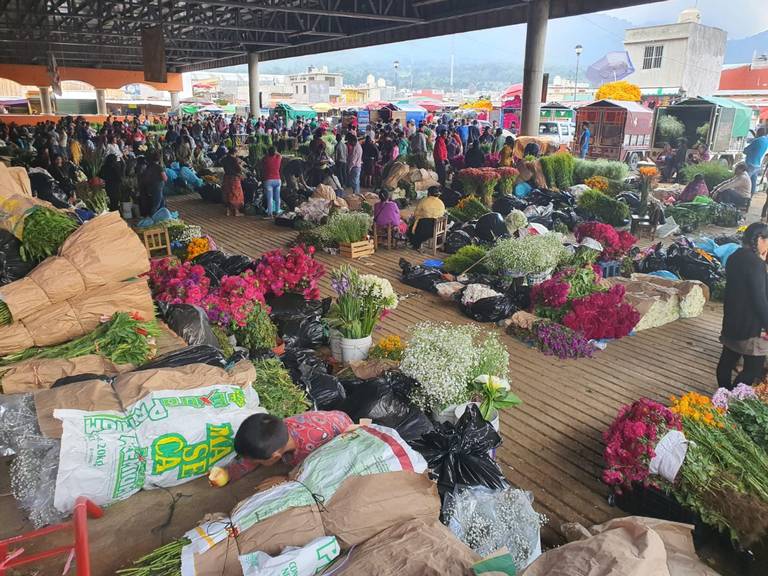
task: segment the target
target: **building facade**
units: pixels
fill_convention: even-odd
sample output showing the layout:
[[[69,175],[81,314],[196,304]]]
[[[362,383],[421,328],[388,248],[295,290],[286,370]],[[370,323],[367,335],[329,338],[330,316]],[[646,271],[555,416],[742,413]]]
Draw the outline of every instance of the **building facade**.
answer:
[[[339,73],[331,73],[326,66],[318,68],[310,66],[305,73],[289,75],[288,79],[293,91],[293,102],[304,104],[328,103],[335,104],[341,103],[343,80],[343,75]]]
[[[700,24],[700,11],[694,9],[682,11],[677,23],[664,25],[628,29],[625,33],[624,45],[636,70],[626,80],[639,86],[645,96],[708,96],[717,92],[726,48],[727,34],[724,30]]]
[[[730,65],[724,67],[721,74],[719,88],[716,95],[734,99],[759,111],[761,122],[768,122],[768,54],[755,54],[751,63]]]

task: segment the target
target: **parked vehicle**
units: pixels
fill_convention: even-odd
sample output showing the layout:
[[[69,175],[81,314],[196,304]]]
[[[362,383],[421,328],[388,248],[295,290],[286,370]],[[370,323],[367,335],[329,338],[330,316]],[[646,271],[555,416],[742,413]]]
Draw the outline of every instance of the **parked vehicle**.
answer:
[[[576,112],[576,130],[573,140],[573,149],[578,150],[578,140],[582,132],[584,122],[591,122],[591,138],[587,157],[594,159],[601,158],[626,162],[633,170],[637,168],[638,162],[649,153],[651,146],[651,135],[654,112],[635,102],[611,100],[601,100],[578,108]]]
[[[691,150],[702,144],[708,147],[712,160],[719,160],[730,167],[737,162],[746,143],[753,118],[753,109],[736,101],[721,97],[709,96],[710,97],[689,98],[668,106],[657,107],[654,114],[654,120],[652,145],[654,157],[660,153],[668,142],[674,149],[681,136],[686,139]],[[665,117],[673,117],[683,125],[682,135],[664,122]]]

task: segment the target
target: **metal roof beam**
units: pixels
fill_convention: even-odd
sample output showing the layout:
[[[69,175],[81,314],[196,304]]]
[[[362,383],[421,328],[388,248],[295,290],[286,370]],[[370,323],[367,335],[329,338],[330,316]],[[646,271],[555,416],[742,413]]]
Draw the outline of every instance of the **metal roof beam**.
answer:
[[[406,16],[386,13],[349,11],[299,6],[290,6],[279,4],[270,4],[250,2],[246,3],[233,0],[184,0],[189,4],[199,4],[213,6],[219,6],[249,11],[276,12],[281,12],[311,15],[369,20],[375,20],[391,22],[418,23],[424,22],[423,18],[416,16]]]

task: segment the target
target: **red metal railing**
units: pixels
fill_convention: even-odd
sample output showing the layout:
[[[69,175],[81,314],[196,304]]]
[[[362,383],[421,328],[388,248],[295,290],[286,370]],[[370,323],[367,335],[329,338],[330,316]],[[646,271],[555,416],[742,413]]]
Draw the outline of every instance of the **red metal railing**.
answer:
[[[0,541],[0,576],[6,576],[9,569],[37,562],[60,555],[67,555],[67,567],[74,556],[77,576],[90,576],[90,564],[87,522],[88,518],[100,518],[103,514],[103,510],[91,501],[82,496],[77,499],[71,520],[6,539]],[[74,533],[74,540],[72,544],[53,548],[33,554],[24,555],[24,548],[17,545],[23,542],[57,532],[69,530],[71,528]]]

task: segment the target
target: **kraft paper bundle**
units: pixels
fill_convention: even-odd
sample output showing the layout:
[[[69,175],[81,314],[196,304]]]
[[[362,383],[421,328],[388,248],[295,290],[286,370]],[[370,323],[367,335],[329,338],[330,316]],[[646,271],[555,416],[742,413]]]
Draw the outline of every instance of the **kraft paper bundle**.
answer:
[[[0,163],[0,198],[12,194],[20,194],[32,197],[31,185],[27,171],[24,167],[7,167],[4,163]]]
[[[147,281],[140,278],[129,281],[101,286],[69,300],[45,307],[21,321],[17,321],[8,326],[0,327],[0,356],[16,353],[37,346],[50,346],[73,340],[90,332],[98,327],[104,317],[110,317],[116,312],[137,312],[145,319],[154,318],[154,306]]]
[[[591,528],[592,536],[546,552],[523,571],[521,576],[572,576],[576,574],[587,576],[635,576],[639,575],[668,576],[717,576],[718,573],[708,567],[697,556],[693,543],[691,525],[649,518],[631,516],[612,520],[606,523]]]
[[[112,376],[133,368],[131,364],[117,365],[101,355],[92,354],[69,359],[32,359],[14,364],[6,369],[0,369],[0,388],[4,394],[15,394],[50,388],[58,379],[74,375],[93,374]]]
[[[149,261],[147,253],[141,241],[116,212],[110,212],[99,216],[79,227],[62,245],[59,256],[48,258],[23,278],[0,288],[0,299],[7,305],[14,321],[22,320],[51,305],[70,299],[91,289],[111,283],[118,282],[141,275],[149,270]]]

